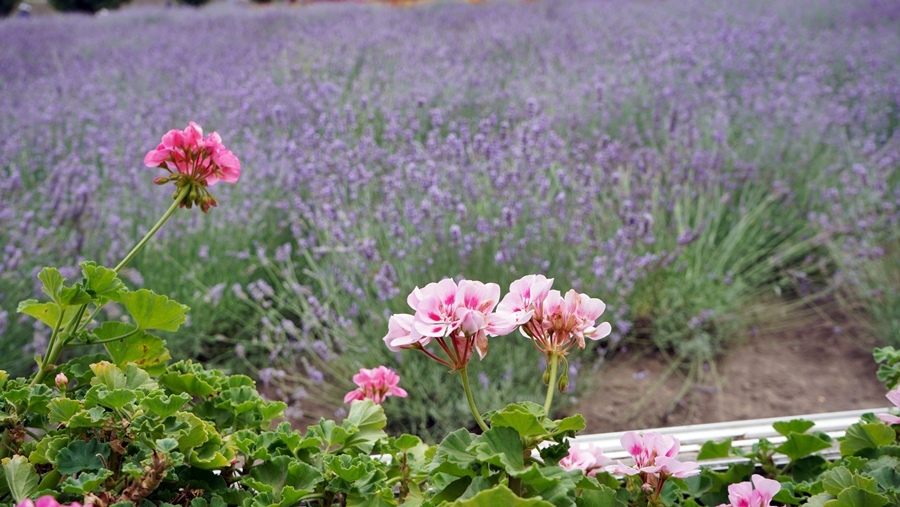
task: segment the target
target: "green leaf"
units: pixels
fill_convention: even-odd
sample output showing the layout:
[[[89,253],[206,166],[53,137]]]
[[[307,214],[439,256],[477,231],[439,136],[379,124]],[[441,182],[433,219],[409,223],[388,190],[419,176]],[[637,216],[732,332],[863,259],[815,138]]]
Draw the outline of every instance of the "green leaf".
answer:
[[[824,439],[817,435],[802,433],[791,433],[785,441],[774,450],[786,455],[793,461],[831,447],[831,442]]]
[[[524,438],[547,435],[549,434],[548,430],[543,426],[542,422],[545,416],[543,408],[534,403],[528,402],[511,404],[493,413],[490,417],[491,427],[508,427],[513,429]]]
[[[168,396],[157,391],[143,398],[140,402],[141,407],[146,411],[152,413],[157,417],[164,419],[178,412],[191,399],[189,395],[184,393],[175,394]]]
[[[414,435],[404,434],[394,440],[393,445],[395,448],[401,451],[406,451],[415,447],[421,444],[422,440],[418,437]]]
[[[773,423],[773,428],[780,434],[786,437],[793,433],[805,433],[815,425],[815,423],[811,421],[802,419],[795,419],[788,421],[780,421]]]
[[[58,436],[45,437],[39,442],[36,447],[29,456],[29,461],[34,464],[52,464],[56,462],[56,457],[61,449],[67,447],[70,438],[66,435],[56,435]]]
[[[57,304],[61,304],[60,298],[60,294],[64,286],[66,280],[62,276],[58,269],[51,267],[45,267],[38,273],[37,277],[42,283],[41,291]]]
[[[208,397],[216,392],[216,388],[200,375],[193,373],[170,372],[162,375],[158,378],[160,384],[176,394],[185,393],[193,397],[204,398]]]
[[[825,458],[820,455],[808,456],[796,461],[791,469],[791,474],[795,481],[801,482],[814,480],[826,469],[828,462]]]
[[[523,446],[517,430],[503,426],[490,429],[475,439],[470,447],[478,460],[489,463],[502,468],[510,472],[524,469]]]
[[[583,490],[580,497],[576,501],[576,507],[615,507],[616,503],[616,491],[605,486],[601,486],[601,488],[596,490]]]
[[[303,496],[313,491],[323,479],[320,473],[315,468],[292,457],[286,456],[277,456],[271,460],[255,466],[251,469],[249,476],[242,478],[241,483],[260,492],[272,492],[276,500],[280,502],[285,494],[290,501],[295,503]]]
[[[176,331],[186,320],[185,316],[189,308],[163,295],[158,295],[147,289],[121,293],[120,297],[122,302],[137,324],[142,329],[157,329],[169,331]]]
[[[82,403],[77,400],[64,398],[55,398],[49,402],[49,418],[50,422],[55,424],[66,423],[78,412],[83,408]]]
[[[125,289],[124,283],[117,277],[117,273],[113,270],[96,264],[96,263],[88,261],[81,263],[82,273],[85,279],[85,289],[96,297],[102,300],[107,300],[118,301],[120,292]]]
[[[880,422],[873,423],[857,423],[850,426],[847,430],[844,439],[840,445],[841,454],[845,456],[854,455],[868,449],[877,449],[878,447],[885,446],[894,442],[896,435],[893,429],[889,426]]]
[[[17,308],[17,312],[25,314],[35,318],[47,325],[52,329],[55,327],[60,315],[60,306],[54,302],[41,303],[34,299],[31,299],[20,302]],[[64,312],[61,324],[61,328],[66,326],[69,322],[75,318],[78,312],[78,307],[67,307]]]
[[[67,477],[61,486],[63,492],[74,495],[83,495],[97,490],[107,479],[113,475],[113,472],[107,469],[102,469],[95,473],[91,472],[85,472],[81,473],[76,477]]]
[[[149,374],[132,363],[128,363],[123,370],[113,364],[106,361],[101,361],[90,366],[95,375],[91,381],[91,385],[102,385],[111,391],[117,389],[131,389],[131,390],[143,388],[154,389],[158,387],[155,381],[151,379]]]
[[[721,442],[716,443],[709,441],[703,443],[696,459],[699,461],[704,460],[725,458],[729,456],[732,448],[732,439],[729,438]]]
[[[9,490],[16,502],[20,502],[25,499],[30,497],[37,489],[40,479],[32,464],[23,456],[16,455],[3,464],[4,474]]]
[[[60,293],[60,302],[63,307],[70,306],[86,305],[92,301],[91,296],[78,285],[77,286],[64,288]]]
[[[578,471],[569,472],[557,466],[545,467],[540,467],[536,465],[532,465],[523,472],[513,472],[512,475],[520,479],[527,490],[529,497],[538,497],[558,507],[567,507],[572,505],[575,500],[576,479],[583,475]]]
[[[554,505],[538,498],[523,499],[517,496],[508,488],[502,485],[483,491],[468,499],[455,501],[450,507],[481,507],[492,506],[515,507],[551,507]]]
[[[556,422],[556,429],[555,433],[572,432],[578,432],[584,430],[586,423],[584,417],[580,414],[575,414],[565,418]]]
[[[347,422],[359,430],[355,433],[351,433],[344,445],[346,447],[356,447],[362,452],[368,453],[376,441],[388,437],[383,429],[387,423],[383,408],[369,399],[353,401],[348,415],[344,422],[343,427],[347,430]]]
[[[826,502],[825,507],[883,507],[891,501],[886,497],[876,492],[864,490],[854,487],[842,491],[838,496],[836,500]]]
[[[165,372],[166,363],[172,358],[165,346],[166,342],[160,338],[148,334],[134,326],[123,322],[109,321],[104,323],[93,331],[94,339],[99,340],[111,340],[117,337],[129,335],[126,339],[109,341],[104,344],[112,360],[118,367],[123,368],[129,363],[134,363],[152,375],[157,375]]]
[[[434,457],[427,470],[433,474],[440,473],[446,473],[458,477],[466,476],[473,477],[474,473],[470,467],[476,460],[475,454],[468,450],[472,444],[474,436],[463,427],[447,435],[441,442],[436,449]]]
[[[86,471],[95,471],[104,468],[104,462],[108,459],[110,451],[108,444],[93,439],[89,442],[85,442],[81,440],[76,440],[71,442],[57,454],[57,470],[64,475],[72,475],[79,472]]]

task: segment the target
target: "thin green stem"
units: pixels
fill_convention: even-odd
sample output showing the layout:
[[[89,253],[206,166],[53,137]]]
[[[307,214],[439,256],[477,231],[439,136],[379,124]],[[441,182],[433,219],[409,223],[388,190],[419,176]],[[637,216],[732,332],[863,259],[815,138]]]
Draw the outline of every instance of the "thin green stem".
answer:
[[[467,400],[470,409],[478,425],[482,430],[484,432],[488,431],[488,427],[482,418],[475,404],[467,373],[467,368],[463,368],[459,370]]]
[[[556,353],[551,353],[548,359],[550,370],[550,376],[544,407],[545,413],[549,418],[553,398],[556,388],[559,358]]]
[[[69,346],[77,346],[92,345],[108,343],[126,339],[136,334],[142,330],[140,328],[136,328],[129,332],[122,335],[110,338],[95,341],[74,343]]]
[[[140,241],[113,270],[117,272],[124,268],[162,226],[180,205],[190,190],[190,185],[185,185],[177,194],[172,204],[157,222]]]

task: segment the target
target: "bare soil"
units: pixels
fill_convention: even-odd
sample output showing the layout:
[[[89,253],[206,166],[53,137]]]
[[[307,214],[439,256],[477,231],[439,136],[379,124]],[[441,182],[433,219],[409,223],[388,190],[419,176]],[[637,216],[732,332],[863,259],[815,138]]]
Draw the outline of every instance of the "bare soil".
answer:
[[[658,351],[620,352],[597,372],[590,389],[566,412],[583,414],[588,422],[584,434],[771,417],[776,417],[891,406],[885,395],[886,389],[876,377],[877,366],[872,357],[872,348],[880,345],[875,340],[824,324],[746,337],[743,342],[729,350],[718,361],[701,367],[696,381],[685,383],[690,374],[683,368],[672,368],[666,357]]]

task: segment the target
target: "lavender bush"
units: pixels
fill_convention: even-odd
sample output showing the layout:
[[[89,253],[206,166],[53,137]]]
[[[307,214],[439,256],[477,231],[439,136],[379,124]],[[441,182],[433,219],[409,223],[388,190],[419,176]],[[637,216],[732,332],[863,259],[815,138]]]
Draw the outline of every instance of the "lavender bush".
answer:
[[[452,277],[495,280],[503,286],[526,273],[543,272],[576,289],[604,295],[613,329],[610,343],[643,335],[681,356],[706,361],[749,324],[753,303],[771,295],[805,297],[837,289],[867,268],[856,259],[887,259],[898,235],[900,137],[900,42],[890,2],[683,2],[587,1],[469,4],[435,3],[404,10],[375,5],[315,5],[301,9],[212,6],[203,10],[134,8],[102,18],[60,16],[0,23],[0,234],[0,318],[6,370],[15,370],[19,354],[43,348],[47,330],[21,331],[9,294],[25,293],[16,280],[40,267],[75,258],[117,259],[163,210],[141,179],[132,147],[169,126],[197,119],[211,130],[227,123],[233,150],[241,153],[248,182],[217,197],[228,204],[203,221],[186,215],[159,235],[155,255],[143,255],[124,276],[137,287],[151,271],[153,286],[177,298],[205,301],[172,344],[173,355],[197,355],[234,369],[261,368],[261,379],[309,414],[339,406],[348,373],[359,368],[344,350],[379,354],[388,313],[403,310],[405,296],[419,280]],[[488,357],[483,381],[499,399],[526,399],[540,388],[523,356]],[[458,427],[458,408],[410,401],[391,420],[420,432]],[[415,358],[403,358],[400,374],[412,384],[441,382]],[[582,356],[589,369],[606,348]],[[337,383],[332,392],[320,389],[325,377]]]

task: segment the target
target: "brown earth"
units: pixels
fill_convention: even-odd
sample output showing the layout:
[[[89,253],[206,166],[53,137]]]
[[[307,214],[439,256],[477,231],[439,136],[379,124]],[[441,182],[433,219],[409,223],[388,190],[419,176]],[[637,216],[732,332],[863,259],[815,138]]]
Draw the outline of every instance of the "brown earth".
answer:
[[[671,368],[669,360],[658,351],[620,352],[597,372],[592,385],[567,412],[584,414],[587,422],[585,433],[592,433],[771,417],[789,416],[846,410],[884,407],[892,405],[885,397],[886,388],[875,376],[877,366],[872,357],[872,349],[880,344],[858,332],[843,331],[830,323],[750,336],[729,350],[716,363],[703,365],[694,382],[686,382],[690,375],[684,368]]]

